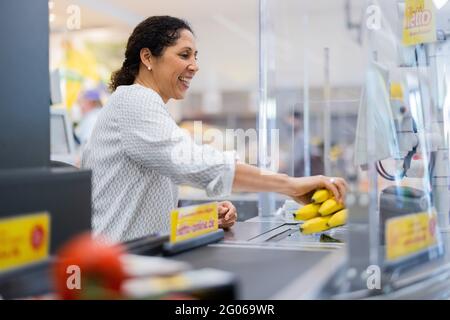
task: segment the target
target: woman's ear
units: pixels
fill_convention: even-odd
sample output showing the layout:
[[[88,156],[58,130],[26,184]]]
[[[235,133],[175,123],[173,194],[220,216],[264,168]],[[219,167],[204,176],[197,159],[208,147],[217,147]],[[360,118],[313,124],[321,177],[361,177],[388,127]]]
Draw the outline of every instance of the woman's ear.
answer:
[[[149,71],[152,69],[153,56],[148,48],[142,48],[140,51],[140,57],[141,61]]]

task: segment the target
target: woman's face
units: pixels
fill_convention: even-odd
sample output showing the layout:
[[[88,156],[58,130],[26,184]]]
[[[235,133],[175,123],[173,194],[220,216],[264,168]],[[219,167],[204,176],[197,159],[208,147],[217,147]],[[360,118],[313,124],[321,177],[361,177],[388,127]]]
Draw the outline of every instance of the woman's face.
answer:
[[[199,69],[197,63],[197,51],[194,36],[189,30],[182,30],[180,33],[180,37],[175,44],[175,45],[165,48],[162,56],[154,58],[154,62],[152,65],[152,71],[159,93],[165,103],[170,99],[183,99],[190,85],[191,81]]]

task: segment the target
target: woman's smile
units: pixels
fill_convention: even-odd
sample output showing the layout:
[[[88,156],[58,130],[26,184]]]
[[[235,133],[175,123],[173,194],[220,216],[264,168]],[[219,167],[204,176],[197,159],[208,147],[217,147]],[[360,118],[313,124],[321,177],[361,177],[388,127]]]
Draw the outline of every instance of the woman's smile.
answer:
[[[179,76],[178,79],[181,83],[182,87],[186,90],[190,87],[190,83],[193,77],[181,76]]]

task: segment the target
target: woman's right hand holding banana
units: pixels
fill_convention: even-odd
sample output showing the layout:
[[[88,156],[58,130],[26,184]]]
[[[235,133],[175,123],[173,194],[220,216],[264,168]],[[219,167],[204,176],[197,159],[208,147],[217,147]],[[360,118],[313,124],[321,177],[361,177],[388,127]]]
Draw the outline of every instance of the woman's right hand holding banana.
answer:
[[[311,202],[311,198],[314,192],[319,189],[328,189],[333,195],[337,202],[343,204],[345,199],[346,192],[348,188],[346,181],[342,178],[336,177],[330,177],[319,175],[318,176],[304,177],[290,178],[289,181],[288,191],[287,194],[299,203],[306,204]]]

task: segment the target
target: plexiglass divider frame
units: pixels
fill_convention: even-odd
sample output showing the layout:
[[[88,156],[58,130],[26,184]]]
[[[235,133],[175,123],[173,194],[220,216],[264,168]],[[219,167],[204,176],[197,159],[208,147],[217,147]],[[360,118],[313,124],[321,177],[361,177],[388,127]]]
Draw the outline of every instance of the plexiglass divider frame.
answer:
[[[405,17],[405,9],[421,0],[377,0],[361,1],[352,12],[360,12],[358,28],[350,28],[349,5],[353,1],[345,1],[346,8],[330,3],[329,13],[317,14],[317,7],[306,1],[290,1],[260,0],[260,111],[258,121],[260,167],[290,173],[299,172],[306,175],[318,173],[343,176],[351,185],[347,201],[350,214],[347,229],[347,261],[340,288],[335,288],[337,293],[360,291],[369,296],[395,291],[396,282],[405,275],[440,259],[446,259],[444,242],[449,225],[449,148],[449,102],[448,96],[450,49],[447,38],[450,4],[438,9],[432,0],[422,0],[425,5],[433,5],[432,11],[436,20],[436,40],[406,45],[404,32],[408,21]],[[260,215],[269,216],[275,212],[275,195],[263,194],[260,199]],[[279,167],[274,166],[270,130],[279,130],[280,142]],[[342,36],[333,36],[332,31],[339,32],[346,23],[349,38],[352,32],[359,33],[352,44],[340,43]],[[334,10],[342,10],[343,21],[328,19]],[[318,153],[321,158],[322,172],[314,171]],[[345,119],[342,131],[333,126],[341,117]],[[370,285],[370,277],[378,270],[381,278]],[[345,69],[356,69],[346,82]],[[342,47],[353,49],[345,53],[352,57],[344,57]],[[291,20],[292,12],[298,12],[297,19]],[[296,134],[299,122],[303,134]],[[427,11],[419,6],[415,13]],[[353,137],[353,141],[348,140],[348,130]],[[295,156],[303,159],[296,163]]]

